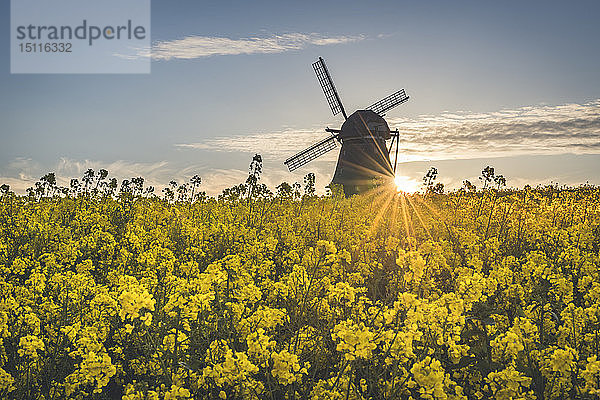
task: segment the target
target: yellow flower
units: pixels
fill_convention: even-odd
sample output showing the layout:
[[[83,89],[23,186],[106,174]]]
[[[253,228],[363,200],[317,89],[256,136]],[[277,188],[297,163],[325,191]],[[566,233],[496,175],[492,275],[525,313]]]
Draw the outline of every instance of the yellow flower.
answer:
[[[373,350],[375,350],[377,346],[377,342],[375,339],[375,334],[368,329],[362,322],[357,324],[350,320],[340,322],[335,327],[332,335],[332,339],[338,342],[337,346],[337,350],[344,353],[347,360],[353,360],[356,358],[370,358]]]
[[[18,354],[23,357],[27,357],[33,359],[38,359],[38,351],[44,351],[45,347],[44,342],[36,336],[32,335],[26,335],[28,336],[21,337],[19,343],[19,347]]]
[[[123,320],[128,319],[135,319],[140,317],[140,312],[146,311],[154,311],[155,301],[145,288],[137,288],[134,290],[126,290],[119,296],[119,300],[121,307],[120,315]]]
[[[444,372],[439,361],[428,356],[420,362],[414,364],[410,371],[419,387],[419,391],[422,397],[426,399],[446,399],[447,397],[444,391]]]
[[[278,381],[281,385],[288,385],[301,379],[302,375],[307,373],[307,369],[308,365],[301,367],[298,360],[298,355],[289,353],[286,349],[278,353],[275,352],[271,355],[273,363],[271,373]]]
[[[14,382],[14,378],[2,368],[0,368],[0,392],[10,393],[11,392],[15,390],[15,388],[13,385]]]

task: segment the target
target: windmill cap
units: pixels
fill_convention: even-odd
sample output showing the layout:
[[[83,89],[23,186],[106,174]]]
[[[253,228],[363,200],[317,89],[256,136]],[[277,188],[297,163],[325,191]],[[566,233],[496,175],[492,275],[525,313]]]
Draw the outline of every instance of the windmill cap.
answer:
[[[341,139],[359,138],[368,138],[373,137],[380,138],[387,140],[391,138],[390,128],[385,120],[379,115],[371,110],[358,110],[348,117],[348,118],[342,125],[340,136]]]

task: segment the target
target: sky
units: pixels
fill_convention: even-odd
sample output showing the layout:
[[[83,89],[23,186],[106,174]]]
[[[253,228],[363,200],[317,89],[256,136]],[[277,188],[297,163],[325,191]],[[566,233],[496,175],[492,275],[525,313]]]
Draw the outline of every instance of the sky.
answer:
[[[320,56],[324,58],[348,112],[367,106],[403,87],[411,99],[385,115],[391,128],[400,130],[398,174],[417,184],[432,165],[439,169],[438,179],[450,189],[459,187],[465,178],[476,183],[482,169],[490,165],[506,177],[508,186],[547,184],[600,184],[600,100],[600,3],[596,1],[453,1],[299,1],[152,1],[152,73],[144,75],[118,74],[10,74],[10,1],[0,0],[0,110],[0,182],[21,193],[47,172],[55,172],[63,185],[89,168],[104,168],[119,179],[142,176],[159,191],[172,180],[182,183],[197,174],[203,178],[202,189],[213,195],[245,180],[253,154],[262,154],[264,162],[262,181],[272,188],[284,181],[302,181],[303,175],[314,171],[320,192],[333,176],[338,149],[290,174],[282,161],[326,136],[325,127],[339,128],[344,117],[332,116],[310,64]]]

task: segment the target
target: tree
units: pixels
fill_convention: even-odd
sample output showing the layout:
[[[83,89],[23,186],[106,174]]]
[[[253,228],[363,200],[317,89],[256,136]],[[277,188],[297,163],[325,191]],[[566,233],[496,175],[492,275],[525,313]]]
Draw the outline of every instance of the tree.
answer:
[[[247,185],[243,183],[229,188],[224,189],[222,193],[217,198],[226,202],[233,202],[238,200],[244,196],[247,192]]]
[[[133,177],[135,178],[131,178],[131,182],[132,186],[131,191],[133,196],[137,196],[142,195],[143,191],[144,178],[140,177]]]
[[[110,196],[113,196],[115,193],[118,186],[118,182],[116,178],[111,178],[108,185],[108,193],[106,193]]]
[[[470,192],[475,192],[476,190],[476,186],[472,184],[469,180],[464,180],[463,183],[463,187],[465,191]]]
[[[301,185],[299,182],[295,182],[292,186],[292,195],[295,200],[298,200],[301,196]]]
[[[52,172],[45,175],[40,179],[43,191],[42,195],[47,197],[51,197],[53,196],[55,191],[56,191],[56,180],[55,173]]]
[[[131,184],[129,180],[123,180],[121,184],[121,189],[120,187],[119,195],[131,194],[132,192]]]
[[[430,188],[430,192],[436,194],[443,194],[444,192],[444,184],[440,182],[438,182]]]
[[[252,199],[254,193],[253,193],[257,184],[260,179],[260,176],[262,172],[262,158],[260,154],[255,154],[250,164],[249,169],[249,175],[246,181],[247,191],[247,198]]]
[[[482,171],[481,176],[478,178],[484,183],[483,190],[486,190],[489,184],[493,181],[495,176],[495,172],[493,167],[488,166],[483,170]]]
[[[494,177],[494,182],[497,186],[497,188],[499,191],[501,187],[506,186],[506,180],[504,176],[502,175],[498,175]]]
[[[41,182],[36,182],[34,191],[35,197],[36,200],[40,200],[44,195],[45,190],[44,187]]]
[[[276,196],[280,198],[291,198],[292,196],[292,192],[293,190],[291,185],[284,181],[279,185],[276,188]]]
[[[83,177],[82,178],[83,183],[84,181],[85,186],[84,187],[86,195],[89,191],[89,187],[95,175],[95,174],[94,170],[90,168],[85,172]]]
[[[108,171],[105,169],[100,169],[99,174],[99,180],[104,180],[108,175]]]
[[[153,186],[149,186],[144,190],[144,194],[142,194],[146,197],[154,197],[154,190],[155,190]]]
[[[492,166],[487,166],[482,172],[479,178],[484,184],[483,190],[490,188],[493,182],[498,190],[503,186],[506,186],[506,178],[502,175],[495,175],[495,170]]]
[[[316,177],[315,179],[315,174],[311,172],[307,174],[304,178],[304,194],[308,196],[314,196],[314,195],[316,191],[315,187]]]
[[[273,193],[269,190],[266,184],[260,184],[256,185],[253,192],[253,196],[255,199],[259,199],[263,198],[264,199],[273,197]]]
[[[426,192],[430,192],[434,182],[437,178],[438,172],[437,168],[433,167],[432,166],[423,178],[424,185],[426,189]]]
[[[171,188],[167,187],[163,189],[162,192],[164,195],[165,200],[170,203],[174,201],[174,192]]]
[[[188,184],[186,183],[184,183],[177,188],[178,197],[178,201],[181,202],[185,202],[187,198],[188,188]]]
[[[104,180],[108,175],[108,171],[105,169],[100,169],[97,175],[95,176],[97,177],[95,186],[92,191],[95,196],[98,192],[100,187],[104,186],[103,184],[102,186]]]
[[[2,184],[0,187],[0,196],[3,196],[8,194],[10,189],[10,186],[7,184]]]
[[[70,195],[74,197],[76,197],[79,193],[81,190],[81,185],[78,179],[71,179],[70,182]]]
[[[192,184],[191,197],[191,202],[193,202],[196,200],[195,197],[195,191],[201,184],[202,180],[200,176],[198,175],[194,175],[190,180],[191,186]]]

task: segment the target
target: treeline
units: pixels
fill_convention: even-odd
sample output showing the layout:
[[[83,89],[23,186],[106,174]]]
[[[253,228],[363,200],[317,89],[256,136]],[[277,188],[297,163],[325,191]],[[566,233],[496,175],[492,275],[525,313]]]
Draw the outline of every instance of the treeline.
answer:
[[[109,171],[105,169],[95,170],[89,168],[80,179],[71,179],[68,186],[59,186],[54,172],[47,173],[37,182],[26,190],[27,197],[35,201],[56,196],[76,198],[82,196],[97,198],[109,197],[119,199],[131,199],[139,197],[152,198],[161,198],[169,203],[205,201],[210,197],[201,189],[202,179],[198,174],[191,177],[188,182],[180,183],[172,179],[167,186],[157,193],[154,186],[144,186],[145,181],[144,177],[133,177],[120,182],[114,177],[109,177]],[[304,176],[303,183],[295,182],[291,184],[284,182],[275,187],[275,193],[268,188],[266,184],[260,182],[263,167],[262,156],[256,153],[249,166],[249,173],[245,182],[223,190],[217,197],[218,200],[231,201],[243,199],[267,199],[275,197],[298,200],[304,196],[316,196],[316,176],[311,172]],[[462,185],[456,192],[471,193],[493,191],[511,193],[516,190],[506,186],[507,179],[495,171],[494,167],[486,166],[478,178],[481,183],[480,188],[468,180],[463,180]],[[436,181],[439,175],[437,168],[431,166],[422,179],[422,190],[425,195],[441,195],[445,193],[445,184]],[[555,183],[550,185],[538,185],[534,190],[544,192],[550,192],[576,189]],[[326,186],[326,196],[342,196],[341,185],[330,184]],[[12,193],[9,185],[3,183],[0,187],[0,197]],[[524,190],[532,190],[531,185],[525,185]],[[586,183],[583,187],[595,187]]]
[[[59,185],[54,172],[47,173],[31,187],[26,190],[27,197],[36,201],[57,196],[75,198],[81,196],[96,198],[110,197],[120,199],[127,199],[139,197],[154,198],[161,198],[169,202],[193,202],[206,200],[208,196],[205,191],[200,190],[202,179],[199,175],[195,175],[186,182],[180,184],[174,180],[170,181],[168,186],[157,193],[154,186],[144,186],[145,180],[142,176],[125,179],[120,182],[115,177],[109,177],[109,171],[105,169],[95,170],[89,168],[80,179],[71,179],[68,186]],[[261,155],[256,154],[250,163],[248,177],[244,182],[224,190],[217,198],[229,201],[239,199],[255,199],[276,197],[286,197],[298,199],[304,195],[313,196],[316,192],[316,179],[314,173],[309,173],[304,177],[303,184],[296,182],[291,184],[284,182],[277,186],[275,194],[264,184],[260,182],[263,166]],[[0,196],[10,194],[10,185],[4,184],[0,186]]]

